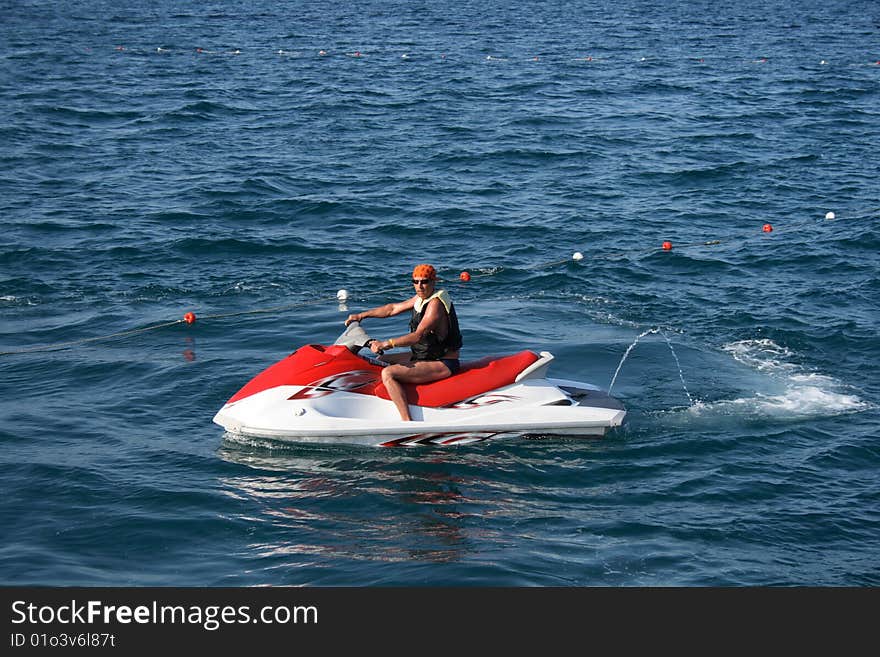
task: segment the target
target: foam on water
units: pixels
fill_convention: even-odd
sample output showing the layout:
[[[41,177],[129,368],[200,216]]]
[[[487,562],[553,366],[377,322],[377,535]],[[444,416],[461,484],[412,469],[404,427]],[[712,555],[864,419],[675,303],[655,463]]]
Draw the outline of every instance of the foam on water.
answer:
[[[711,402],[698,402],[687,410],[695,416],[718,415],[737,415],[781,419],[797,419],[815,417],[824,417],[868,410],[872,406],[863,400],[847,386],[832,377],[819,373],[807,371],[794,361],[796,355],[791,350],[768,339],[738,341],[726,344],[721,348],[733,356],[735,360],[766,376],[766,391],[757,390],[754,395]]]
[[[736,360],[759,371],[774,372],[787,372],[795,368],[794,363],[790,362],[793,355],[792,351],[785,347],[779,345],[769,339],[738,340],[724,345],[722,349],[733,356]]]

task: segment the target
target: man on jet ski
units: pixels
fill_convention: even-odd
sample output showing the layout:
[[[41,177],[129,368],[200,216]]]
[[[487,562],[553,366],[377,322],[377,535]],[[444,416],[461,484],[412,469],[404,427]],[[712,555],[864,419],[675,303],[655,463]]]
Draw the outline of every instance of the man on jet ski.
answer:
[[[415,287],[415,295],[404,301],[384,305],[359,313],[350,314],[345,322],[346,326],[353,321],[359,322],[368,317],[386,318],[411,310],[410,332],[402,336],[384,340],[373,340],[370,344],[370,349],[377,354],[398,347],[410,347],[411,354],[395,354],[384,358],[391,364],[382,369],[382,380],[403,421],[411,421],[403,383],[422,384],[444,379],[456,373],[460,369],[459,352],[462,345],[462,338],[454,306],[446,290],[435,291],[436,269],[428,264],[420,264],[413,269],[412,282]]]

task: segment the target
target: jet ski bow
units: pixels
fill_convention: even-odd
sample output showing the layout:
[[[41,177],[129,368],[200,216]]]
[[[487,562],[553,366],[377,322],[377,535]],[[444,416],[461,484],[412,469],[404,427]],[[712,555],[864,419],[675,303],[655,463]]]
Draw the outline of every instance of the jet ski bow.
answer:
[[[600,436],[623,422],[626,412],[622,404],[592,384],[546,377],[547,370],[554,358],[549,352],[521,351],[513,354],[464,362],[457,374],[433,383],[405,386],[413,422],[402,422],[381,380],[381,369],[385,364],[364,348],[371,340],[358,322],[352,322],[334,345],[307,344],[255,376],[228,400],[212,420],[231,434],[298,442],[347,443],[387,446],[426,444],[460,444],[504,437],[561,435],[575,437]]]

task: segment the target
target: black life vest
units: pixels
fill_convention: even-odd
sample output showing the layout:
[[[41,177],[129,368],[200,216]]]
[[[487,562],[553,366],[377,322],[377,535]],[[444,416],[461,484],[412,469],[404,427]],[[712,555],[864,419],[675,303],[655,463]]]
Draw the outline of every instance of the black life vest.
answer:
[[[420,310],[413,307],[409,330],[413,332],[417,329],[423,318],[430,301],[436,298],[440,300],[447,313],[449,323],[447,335],[441,340],[434,331],[430,331],[423,336],[420,341],[411,347],[412,355],[412,360],[440,360],[450,351],[456,351],[461,348],[463,342],[454,305],[446,292],[441,290],[437,292],[420,304]]]

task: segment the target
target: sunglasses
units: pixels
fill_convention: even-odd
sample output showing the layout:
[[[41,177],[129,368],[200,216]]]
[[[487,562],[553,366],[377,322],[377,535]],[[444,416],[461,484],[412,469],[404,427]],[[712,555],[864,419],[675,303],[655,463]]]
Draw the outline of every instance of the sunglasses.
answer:
[[[434,281],[431,279],[412,279],[413,286],[414,285],[428,285],[433,283]]]

